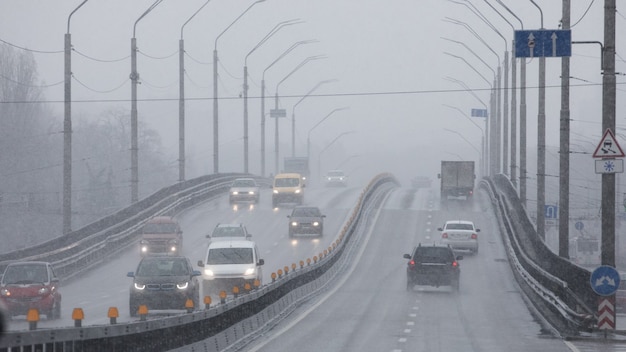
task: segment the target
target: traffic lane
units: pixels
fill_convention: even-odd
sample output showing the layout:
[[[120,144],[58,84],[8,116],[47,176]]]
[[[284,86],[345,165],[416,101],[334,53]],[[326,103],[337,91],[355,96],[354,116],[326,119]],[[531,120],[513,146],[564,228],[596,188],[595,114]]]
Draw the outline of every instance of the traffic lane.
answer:
[[[293,244],[287,239],[288,208],[271,209],[271,190],[263,189],[261,197],[261,203],[252,207],[242,204],[236,207],[230,206],[226,195],[206,202],[185,211],[177,216],[183,230],[183,255],[190,258],[195,267],[196,261],[204,259],[208,242],[206,234],[210,233],[217,223],[244,223],[252,234],[266,260],[264,267],[264,281],[271,282],[271,272],[302,259],[318,254],[330,245],[343,222],[347,209],[329,208],[330,215],[326,224],[327,236],[321,240],[310,240],[302,239]],[[90,271],[71,281],[61,283],[60,290],[63,295],[61,319],[48,321],[44,316],[38,324],[39,328],[52,328],[74,326],[74,322],[71,317],[74,308],[82,308],[85,315],[83,326],[110,323],[107,314],[109,307],[116,307],[119,312],[118,322],[132,321],[128,311],[129,288],[132,280],[126,276],[127,272],[134,271],[140,259],[138,246],[131,246]],[[24,316],[17,316],[9,322],[9,331],[28,330],[29,325]],[[318,195],[313,190],[309,196],[311,201],[318,201],[325,204],[332,198],[331,192]],[[355,202],[359,192],[355,190],[340,203]],[[163,311],[162,314],[177,314],[183,311]]]
[[[521,297],[507,262],[499,260],[505,256],[502,244],[495,235],[484,242],[480,254],[461,261],[461,292],[455,295],[449,288],[421,288],[406,292],[406,260],[402,258],[402,253],[408,253],[418,242],[427,240],[427,219],[431,216],[437,220],[449,217],[454,214],[440,214],[430,209],[416,210],[403,210],[388,201],[367,242],[363,242],[364,252],[341,286],[316,301],[300,308],[291,316],[298,317],[281,323],[275,334],[259,339],[249,351],[295,350],[306,351],[469,351],[570,351],[560,339],[546,338],[540,326],[533,318]],[[485,228],[495,232],[497,228],[491,214],[475,212],[475,217]],[[435,198],[428,202],[430,208],[435,208]],[[393,193],[399,194],[405,192],[401,189]],[[416,218],[421,219],[416,223],[412,220]]]

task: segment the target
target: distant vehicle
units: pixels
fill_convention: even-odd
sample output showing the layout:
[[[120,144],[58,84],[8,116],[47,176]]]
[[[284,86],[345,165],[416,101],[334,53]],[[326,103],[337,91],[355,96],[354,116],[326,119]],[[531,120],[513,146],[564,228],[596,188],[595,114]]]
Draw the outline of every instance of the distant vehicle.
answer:
[[[166,216],[158,216],[149,220],[142,229],[142,234],[140,242],[140,253],[142,257],[153,253],[178,255],[182,253],[183,233],[178,222],[174,217]]]
[[[247,240],[251,238],[252,234],[248,233],[247,229],[245,225],[240,223],[241,224],[217,224],[213,230],[211,234],[207,234],[206,237],[211,239],[211,241],[222,240],[239,240],[243,239]]]
[[[201,275],[200,271],[194,270],[189,259],[182,256],[150,256],[142,259],[139,263],[135,272],[130,272],[126,275],[134,279],[130,287],[129,302],[129,310],[131,318],[137,316],[139,305],[146,305],[149,310],[178,309],[186,309],[186,301],[191,299],[196,309],[199,303],[199,283],[197,277]]]
[[[452,220],[450,221],[446,221],[443,227],[438,228],[438,231],[441,231],[441,243],[450,245],[455,250],[468,250],[473,254],[477,254],[479,249],[478,238],[478,233],[481,229],[476,228],[472,221],[462,220]]]
[[[430,188],[432,183],[432,181],[429,177],[423,176],[416,176],[411,180],[411,184],[412,188],[418,189],[423,188]]]
[[[441,202],[445,203],[450,200],[464,201],[467,202],[471,201],[473,196],[475,179],[474,161],[441,161],[441,173],[437,175],[441,181],[440,192]]]
[[[30,261],[26,262],[17,262],[11,263],[6,267],[4,272],[0,281],[0,300],[6,308],[9,315],[26,315],[29,309],[34,308],[38,310],[40,314],[46,315],[47,319],[51,320],[60,318],[62,297],[59,291],[59,279],[56,275],[50,263],[37,261]]]
[[[345,174],[342,170],[329,170],[326,176],[326,186],[330,186],[328,187],[335,186],[346,187],[347,185],[347,178]]]
[[[458,261],[463,259],[463,255],[456,256],[452,248],[448,245],[434,244],[419,244],[414,250],[412,254],[404,254],[404,258],[409,260],[406,271],[407,275],[407,291],[413,290],[415,285],[425,285],[437,287],[442,286],[451,286],[453,291],[459,291],[460,285],[460,267]]]
[[[244,286],[247,282],[253,289],[255,280],[258,280],[259,285],[262,284],[262,267],[264,260],[259,258],[259,252],[255,242],[248,240],[234,240],[230,241],[213,241],[208,245],[206,254],[203,260],[198,261],[198,266],[203,268],[202,273],[203,290],[205,297],[211,293],[219,293],[222,289],[228,293],[232,293],[232,288],[236,286],[244,293]]]
[[[236,203],[243,202],[253,202],[254,204],[258,204],[260,200],[260,188],[255,179],[251,178],[238,178],[233,181],[230,187],[229,194],[229,201],[231,205]]]
[[[290,238],[296,235],[315,235],[319,237],[323,236],[324,219],[327,215],[323,215],[318,207],[306,206],[295,206],[293,209],[291,214],[287,216],[289,219],[288,229]]]
[[[272,189],[272,206],[275,208],[278,204],[285,203],[295,203],[299,205],[302,205],[304,201],[304,190],[305,184],[301,175],[296,173],[284,173],[280,174],[277,174],[274,178]]]
[[[307,183],[310,175],[309,162],[309,157],[285,157],[283,165],[284,167],[282,173],[297,173],[301,175],[304,183]]]

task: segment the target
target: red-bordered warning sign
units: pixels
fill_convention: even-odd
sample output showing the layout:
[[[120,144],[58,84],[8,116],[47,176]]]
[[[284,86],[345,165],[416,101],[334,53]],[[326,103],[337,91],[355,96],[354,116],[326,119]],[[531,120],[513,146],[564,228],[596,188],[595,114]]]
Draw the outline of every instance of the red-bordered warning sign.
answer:
[[[594,158],[622,158],[626,155],[617,141],[614,135],[610,129],[606,129],[593,155]]]

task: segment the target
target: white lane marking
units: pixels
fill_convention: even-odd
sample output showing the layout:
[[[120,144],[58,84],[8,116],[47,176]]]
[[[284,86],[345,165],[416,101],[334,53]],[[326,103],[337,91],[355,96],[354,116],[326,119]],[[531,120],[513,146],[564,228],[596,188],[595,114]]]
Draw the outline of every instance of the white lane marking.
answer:
[[[573,344],[569,341],[565,340],[564,342],[567,347],[573,352],[581,352],[581,350],[579,349]]]
[[[320,300],[283,328],[275,333],[264,342],[260,343],[250,350],[250,352],[255,352],[259,350],[267,344],[293,327],[321,305],[330,297],[342,287],[345,283],[357,266],[356,263],[358,263],[367,246],[367,244],[374,230],[374,226],[372,226],[366,235],[356,256],[356,260],[352,260],[352,265],[333,289],[326,293]],[[381,206],[377,211],[372,223],[376,223],[377,220],[383,208]],[[383,204],[389,195],[387,194],[383,202]]]
[[[411,321],[409,321],[405,324],[408,326],[414,326],[415,324],[415,322]]]
[[[406,329],[405,328],[404,333],[408,334],[411,333],[412,330],[410,329]]]
[[[418,315],[414,313],[412,313],[408,315],[411,317],[415,317]]]
[[[398,341],[400,343],[406,343],[407,339],[405,338],[399,338]]]

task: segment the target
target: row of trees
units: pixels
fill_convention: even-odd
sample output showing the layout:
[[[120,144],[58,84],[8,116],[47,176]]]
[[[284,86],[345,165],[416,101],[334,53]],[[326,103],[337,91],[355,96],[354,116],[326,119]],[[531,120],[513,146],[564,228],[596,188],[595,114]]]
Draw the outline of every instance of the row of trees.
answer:
[[[55,111],[52,105],[47,102],[38,75],[36,62],[31,52],[16,49],[7,45],[0,45],[0,240],[3,244],[1,251],[10,251],[62,235],[62,162],[63,134],[62,111]],[[130,201],[130,115],[127,107],[113,107],[101,112],[73,114],[73,216],[73,228],[77,228],[128,205]],[[140,123],[139,154],[142,173],[142,197],[177,181],[176,158],[164,155],[160,137],[155,131]]]

